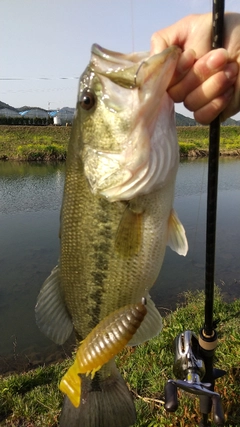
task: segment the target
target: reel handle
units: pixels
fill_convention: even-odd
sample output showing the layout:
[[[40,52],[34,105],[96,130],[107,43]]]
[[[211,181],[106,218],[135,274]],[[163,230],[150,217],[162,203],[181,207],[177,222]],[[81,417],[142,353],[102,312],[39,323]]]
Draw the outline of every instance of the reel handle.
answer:
[[[214,396],[212,397],[213,411],[213,416],[215,424],[219,426],[223,426],[224,424],[224,414],[222,405],[220,396],[218,395],[219,396]]]
[[[176,411],[178,407],[177,388],[176,384],[170,381],[168,381],[165,385],[164,391],[165,395],[165,403],[164,408],[165,406],[166,411],[170,412],[174,412]]]
[[[224,414],[221,401],[221,398],[219,394],[208,389],[209,384],[204,384],[199,382],[195,383],[190,382],[181,380],[169,380],[165,385],[165,404],[164,406],[166,411],[171,412],[175,412],[178,407],[177,388],[180,388],[189,393],[199,396],[201,403],[212,403],[213,407],[213,415],[214,421],[217,426],[224,426]],[[205,412],[208,413],[209,411]]]

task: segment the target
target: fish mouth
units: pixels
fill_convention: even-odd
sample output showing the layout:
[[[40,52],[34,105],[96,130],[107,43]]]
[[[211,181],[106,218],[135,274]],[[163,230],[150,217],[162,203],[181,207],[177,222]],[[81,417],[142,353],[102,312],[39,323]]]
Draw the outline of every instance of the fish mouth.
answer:
[[[90,66],[93,72],[108,78],[113,82],[120,86],[125,88],[132,89],[136,88],[136,76],[139,65],[149,57],[149,52],[141,52],[126,54],[109,50],[104,48],[97,44],[93,44],[91,52],[92,53]]]
[[[92,71],[106,77],[120,86],[131,89],[139,88],[154,75],[158,76],[158,67],[160,69],[164,68],[164,72],[168,73],[169,68],[173,62],[177,61],[181,52],[179,47],[174,45],[166,49],[162,52],[156,55],[150,56],[149,52],[135,52],[128,54],[124,54],[106,49],[97,44],[93,44],[92,49],[91,65]],[[163,69],[160,74],[163,75]]]

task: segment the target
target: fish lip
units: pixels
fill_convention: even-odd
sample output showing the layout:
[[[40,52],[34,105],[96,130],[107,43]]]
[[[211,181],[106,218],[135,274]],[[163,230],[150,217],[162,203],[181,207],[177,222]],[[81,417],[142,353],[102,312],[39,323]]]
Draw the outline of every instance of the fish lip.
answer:
[[[138,78],[141,73],[142,67],[147,66],[150,72],[149,76],[152,74],[151,69],[155,74],[156,68],[170,60],[175,61],[177,57],[179,57],[181,50],[178,46],[173,45],[159,53],[151,56],[149,52],[135,52],[128,54],[124,54],[106,49],[95,43],[92,47],[91,51],[92,55],[90,64],[90,68],[92,71],[100,76],[106,77],[121,86],[131,89],[139,88],[141,85],[141,79]]]
[[[111,62],[120,65],[125,65],[127,66],[132,65],[141,61],[149,57],[150,53],[151,52],[145,51],[139,52],[135,52],[127,54],[121,53],[117,51],[107,50],[109,49],[104,48],[95,42],[92,46],[91,51],[92,54],[97,56],[109,62]]]
[[[115,51],[109,50],[103,47],[96,43],[92,44],[91,53],[97,56],[110,62],[113,62],[120,65],[122,61],[126,65],[130,64],[139,63],[139,68],[145,62],[149,60],[150,58],[162,55],[164,62],[168,56],[173,56],[174,54],[178,56],[182,51],[180,47],[176,45],[172,45],[157,54],[150,56],[150,51],[135,52],[127,54],[122,53]]]
[[[91,53],[107,60],[110,60],[114,62],[119,62],[119,59],[125,55],[119,52],[115,52],[102,47],[98,44],[96,43],[94,44],[93,44],[91,49]]]
[[[176,45],[172,45],[161,52],[157,54],[150,56],[140,63],[138,68],[136,72],[134,81],[135,83],[135,87],[140,87],[142,82],[138,80],[138,76],[141,72],[142,67],[147,66],[153,71],[150,71],[149,76],[151,76],[154,72],[156,75],[156,70],[157,68],[170,60],[172,61],[176,61],[179,57],[182,51],[180,47]]]

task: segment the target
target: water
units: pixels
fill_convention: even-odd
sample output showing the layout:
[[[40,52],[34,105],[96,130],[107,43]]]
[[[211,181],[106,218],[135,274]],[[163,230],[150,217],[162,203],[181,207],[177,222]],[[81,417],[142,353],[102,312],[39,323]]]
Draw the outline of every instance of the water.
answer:
[[[180,164],[177,180],[175,202],[175,208],[186,229],[189,245],[189,252],[185,258],[179,256],[167,248],[164,264],[152,293],[154,299],[161,306],[172,308],[178,299],[178,295],[187,290],[205,289],[205,253],[207,182],[207,158],[198,160],[186,161]],[[240,247],[239,243],[240,237],[240,159],[220,158],[219,171],[217,225],[215,265],[215,282],[221,287],[227,301],[240,296]]]
[[[39,290],[43,282],[57,262],[59,251],[58,233],[59,229],[59,217],[64,179],[65,165],[20,164],[7,162],[0,164],[0,328],[1,332],[0,351],[0,371],[12,369],[14,364],[24,363],[31,366],[41,361],[50,361],[56,357],[62,357],[65,350],[53,344],[40,333],[35,323],[34,308]],[[175,208],[185,227],[189,243],[189,254],[184,258],[174,253],[168,247],[162,270],[152,291],[153,299],[162,311],[174,308],[179,299],[179,294],[186,290],[204,289],[206,198],[207,164],[206,159],[185,161],[180,164],[176,188]],[[225,295],[229,300],[240,297],[240,244],[240,159],[220,158],[216,258],[216,281],[222,288]]]
[[[22,364],[30,358],[31,364],[47,358],[52,355],[63,351],[54,345],[40,333],[35,323],[34,308],[40,287],[57,261],[59,250],[58,234],[59,228],[59,217],[64,179],[64,165],[19,164],[18,163],[1,163],[0,170],[0,291],[0,328],[1,332],[0,355],[4,356],[0,365],[0,371],[19,364],[19,359]],[[11,361],[7,360],[5,356],[9,356]]]

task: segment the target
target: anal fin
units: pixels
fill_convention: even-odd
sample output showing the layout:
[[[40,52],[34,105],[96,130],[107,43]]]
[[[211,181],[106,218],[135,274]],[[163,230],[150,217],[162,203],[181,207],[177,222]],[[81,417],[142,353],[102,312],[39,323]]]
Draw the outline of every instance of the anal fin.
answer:
[[[147,313],[140,326],[127,345],[129,346],[133,346],[138,345],[156,336],[161,332],[162,328],[162,319],[160,314],[154,303],[151,299],[150,295],[147,296],[147,301],[146,305],[147,309]]]

